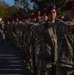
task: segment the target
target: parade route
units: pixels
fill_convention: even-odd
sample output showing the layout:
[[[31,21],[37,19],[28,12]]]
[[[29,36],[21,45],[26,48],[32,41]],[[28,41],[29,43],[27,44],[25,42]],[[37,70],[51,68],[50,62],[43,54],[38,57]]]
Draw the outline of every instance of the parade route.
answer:
[[[25,67],[25,63],[24,65],[23,58],[22,60],[20,56],[17,52],[17,50],[16,50],[10,46],[9,41],[8,43],[5,39],[4,42],[2,46],[0,46],[0,75],[30,75],[30,73]]]

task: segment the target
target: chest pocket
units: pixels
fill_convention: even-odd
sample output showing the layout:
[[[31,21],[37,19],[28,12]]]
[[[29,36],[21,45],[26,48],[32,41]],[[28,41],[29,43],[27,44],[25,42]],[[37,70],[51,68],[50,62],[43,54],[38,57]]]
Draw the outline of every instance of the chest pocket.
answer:
[[[54,50],[54,46],[52,41],[52,37],[51,34],[52,36],[51,30],[47,29],[47,31],[46,29],[43,35],[43,42],[41,42],[41,49],[39,54],[40,56],[41,57],[46,60],[48,60],[48,59],[52,61],[53,61],[54,52],[53,54]]]

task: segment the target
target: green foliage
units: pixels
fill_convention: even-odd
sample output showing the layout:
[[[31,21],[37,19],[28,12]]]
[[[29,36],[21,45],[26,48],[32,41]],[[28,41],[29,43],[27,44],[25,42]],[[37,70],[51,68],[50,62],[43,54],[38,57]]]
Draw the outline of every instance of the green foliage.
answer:
[[[34,9],[40,9],[50,6],[50,4],[55,4],[57,9],[57,13],[60,14],[64,12],[61,12],[66,2],[66,0],[31,0],[31,2],[34,2],[34,7],[33,5]]]
[[[55,4],[57,9],[58,15],[63,14],[64,14],[62,10],[64,6],[64,4],[67,2],[64,0],[14,0],[16,4],[17,3],[20,2],[21,7],[17,8],[19,7],[14,6],[10,6],[4,2],[0,2],[0,17],[4,19],[15,17],[20,16],[24,17],[22,16],[26,15],[27,11],[29,13],[36,10],[40,10],[44,8],[49,6],[51,4]],[[34,9],[32,11],[31,7],[32,8]],[[31,5],[31,6],[30,7],[30,5]],[[34,7],[32,7],[32,6],[33,6]],[[62,11],[62,12],[61,13],[61,11]]]
[[[9,6],[8,4],[2,2],[0,3],[0,16],[3,20],[9,19],[18,16],[19,14],[22,14],[22,12],[20,12],[20,10],[16,6],[13,5],[13,6]],[[20,13],[19,12],[20,12]]]
[[[29,2],[31,0],[14,0],[15,2],[16,7],[18,4],[18,7],[24,9],[26,12],[30,10],[29,5],[30,5]]]

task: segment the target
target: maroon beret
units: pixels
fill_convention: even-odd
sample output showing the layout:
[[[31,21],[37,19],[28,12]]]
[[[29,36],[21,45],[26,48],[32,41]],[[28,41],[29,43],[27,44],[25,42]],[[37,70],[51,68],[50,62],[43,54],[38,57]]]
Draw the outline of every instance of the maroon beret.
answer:
[[[40,16],[44,16],[42,15],[46,14],[46,8],[42,9],[40,12]]]
[[[68,1],[64,7],[65,12],[66,11],[70,10],[74,8],[74,1],[69,1],[69,3]]]
[[[47,7],[46,13],[47,15],[52,11],[50,10],[56,9],[56,6],[54,5],[50,5],[52,6]]]

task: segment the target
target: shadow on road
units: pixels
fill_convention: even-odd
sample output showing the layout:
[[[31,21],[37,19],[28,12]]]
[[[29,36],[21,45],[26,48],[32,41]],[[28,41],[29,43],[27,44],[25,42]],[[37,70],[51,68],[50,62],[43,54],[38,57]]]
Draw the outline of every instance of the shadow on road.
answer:
[[[2,46],[0,46],[0,75],[30,75],[29,71],[26,69],[25,70],[25,65],[23,61],[20,56],[21,55],[18,55],[16,50],[10,46],[9,41],[8,43],[5,39],[4,42]]]

